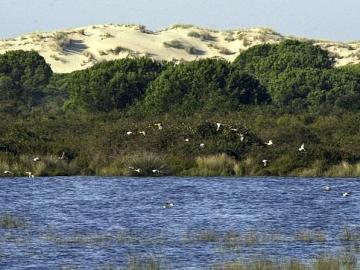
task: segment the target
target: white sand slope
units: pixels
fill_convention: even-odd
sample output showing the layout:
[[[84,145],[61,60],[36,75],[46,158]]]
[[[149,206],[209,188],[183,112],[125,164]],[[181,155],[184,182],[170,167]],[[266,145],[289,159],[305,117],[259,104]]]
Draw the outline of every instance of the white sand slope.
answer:
[[[307,40],[303,38],[284,36],[268,28],[257,28],[237,30],[219,31],[201,28],[191,25],[176,25],[157,32],[153,32],[140,25],[124,25],[107,24],[103,25],[96,25],[55,32],[33,33],[24,35],[14,39],[0,40],[0,54],[13,50],[34,50],[44,57],[55,73],[66,73],[87,68],[99,62],[129,57],[136,57],[147,56],[157,60],[189,61],[202,58],[219,57],[232,61],[238,56],[240,52],[258,44],[267,43],[277,43],[284,39],[292,39]],[[343,43],[318,40],[310,40],[314,43],[329,51],[335,57],[337,66],[360,62],[360,42]]]

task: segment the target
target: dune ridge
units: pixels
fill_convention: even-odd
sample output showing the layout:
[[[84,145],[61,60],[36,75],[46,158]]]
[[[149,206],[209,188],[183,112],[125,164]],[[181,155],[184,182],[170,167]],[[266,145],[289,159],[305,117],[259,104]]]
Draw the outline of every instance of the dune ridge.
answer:
[[[355,64],[360,62],[360,41],[345,43],[310,39],[292,36],[285,36],[269,28],[253,28],[222,31],[203,28],[192,25],[175,25],[159,31],[152,31],[141,25],[117,24],[102,24],[51,32],[43,32],[26,34],[16,38],[0,40],[0,54],[13,50],[34,50],[44,57],[55,73],[67,73],[88,68],[99,62],[130,57],[138,57],[147,56],[159,61],[163,60],[179,62],[190,61],[203,58],[218,57],[232,61],[243,51],[255,45],[266,43],[277,43],[285,39],[307,40],[327,50],[335,57],[337,67],[349,64]]]

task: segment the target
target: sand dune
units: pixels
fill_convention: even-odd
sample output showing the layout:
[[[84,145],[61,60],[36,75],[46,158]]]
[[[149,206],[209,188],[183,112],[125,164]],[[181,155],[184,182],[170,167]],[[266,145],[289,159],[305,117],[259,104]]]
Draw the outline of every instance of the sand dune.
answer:
[[[78,28],[61,31],[25,34],[19,37],[0,41],[0,54],[12,50],[34,50],[41,54],[51,66],[54,72],[61,73],[66,73],[87,68],[99,62],[128,57],[136,57],[147,56],[157,60],[171,60],[179,62],[211,57],[220,57],[232,61],[237,57],[240,52],[258,44],[267,43],[276,43],[284,39],[291,39],[308,40],[303,38],[282,35],[268,28],[257,28],[222,31],[201,28],[191,25],[175,25],[161,31],[153,32],[140,25],[124,25],[106,24]],[[310,40],[314,43],[329,51],[335,57],[337,66],[360,62],[360,42],[343,43],[320,40]]]

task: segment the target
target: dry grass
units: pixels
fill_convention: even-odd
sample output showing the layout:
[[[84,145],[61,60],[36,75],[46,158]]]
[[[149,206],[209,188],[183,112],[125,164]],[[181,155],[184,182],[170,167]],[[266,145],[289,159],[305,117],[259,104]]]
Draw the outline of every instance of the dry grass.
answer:
[[[189,175],[194,176],[227,176],[236,175],[236,171],[235,173],[237,162],[223,153],[218,155],[214,155],[199,157],[196,158],[196,167],[189,171]]]

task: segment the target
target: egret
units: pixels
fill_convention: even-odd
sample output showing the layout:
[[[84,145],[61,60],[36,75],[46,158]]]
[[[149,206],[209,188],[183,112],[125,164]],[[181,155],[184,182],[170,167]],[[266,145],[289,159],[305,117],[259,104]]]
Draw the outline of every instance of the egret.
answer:
[[[200,146],[201,149],[204,149],[206,147],[204,143],[201,143]]]
[[[268,160],[264,159],[263,161],[262,159],[262,162],[265,168],[267,166]]]
[[[162,208],[170,208],[174,207],[174,203],[171,202],[167,202],[163,204]]]
[[[36,162],[40,161],[40,159],[38,156],[32,159],[34,160],[32,161]]]
[[[158,127],[158,130],[162,130],[163,128],[161,124],[162,123],[155,123],[157,124],[153,124]]]
[[[266,143],[265,144],[269,146],[273,145],[273,141],[271,140],[270,140]]]
[[[139,131],[139,134],[143,134],[141,135],[146,136],[146,132],[144,131]]]
[[[305,146],[303,142],[302,144],[298,150],[301,152],[305,151]]]

